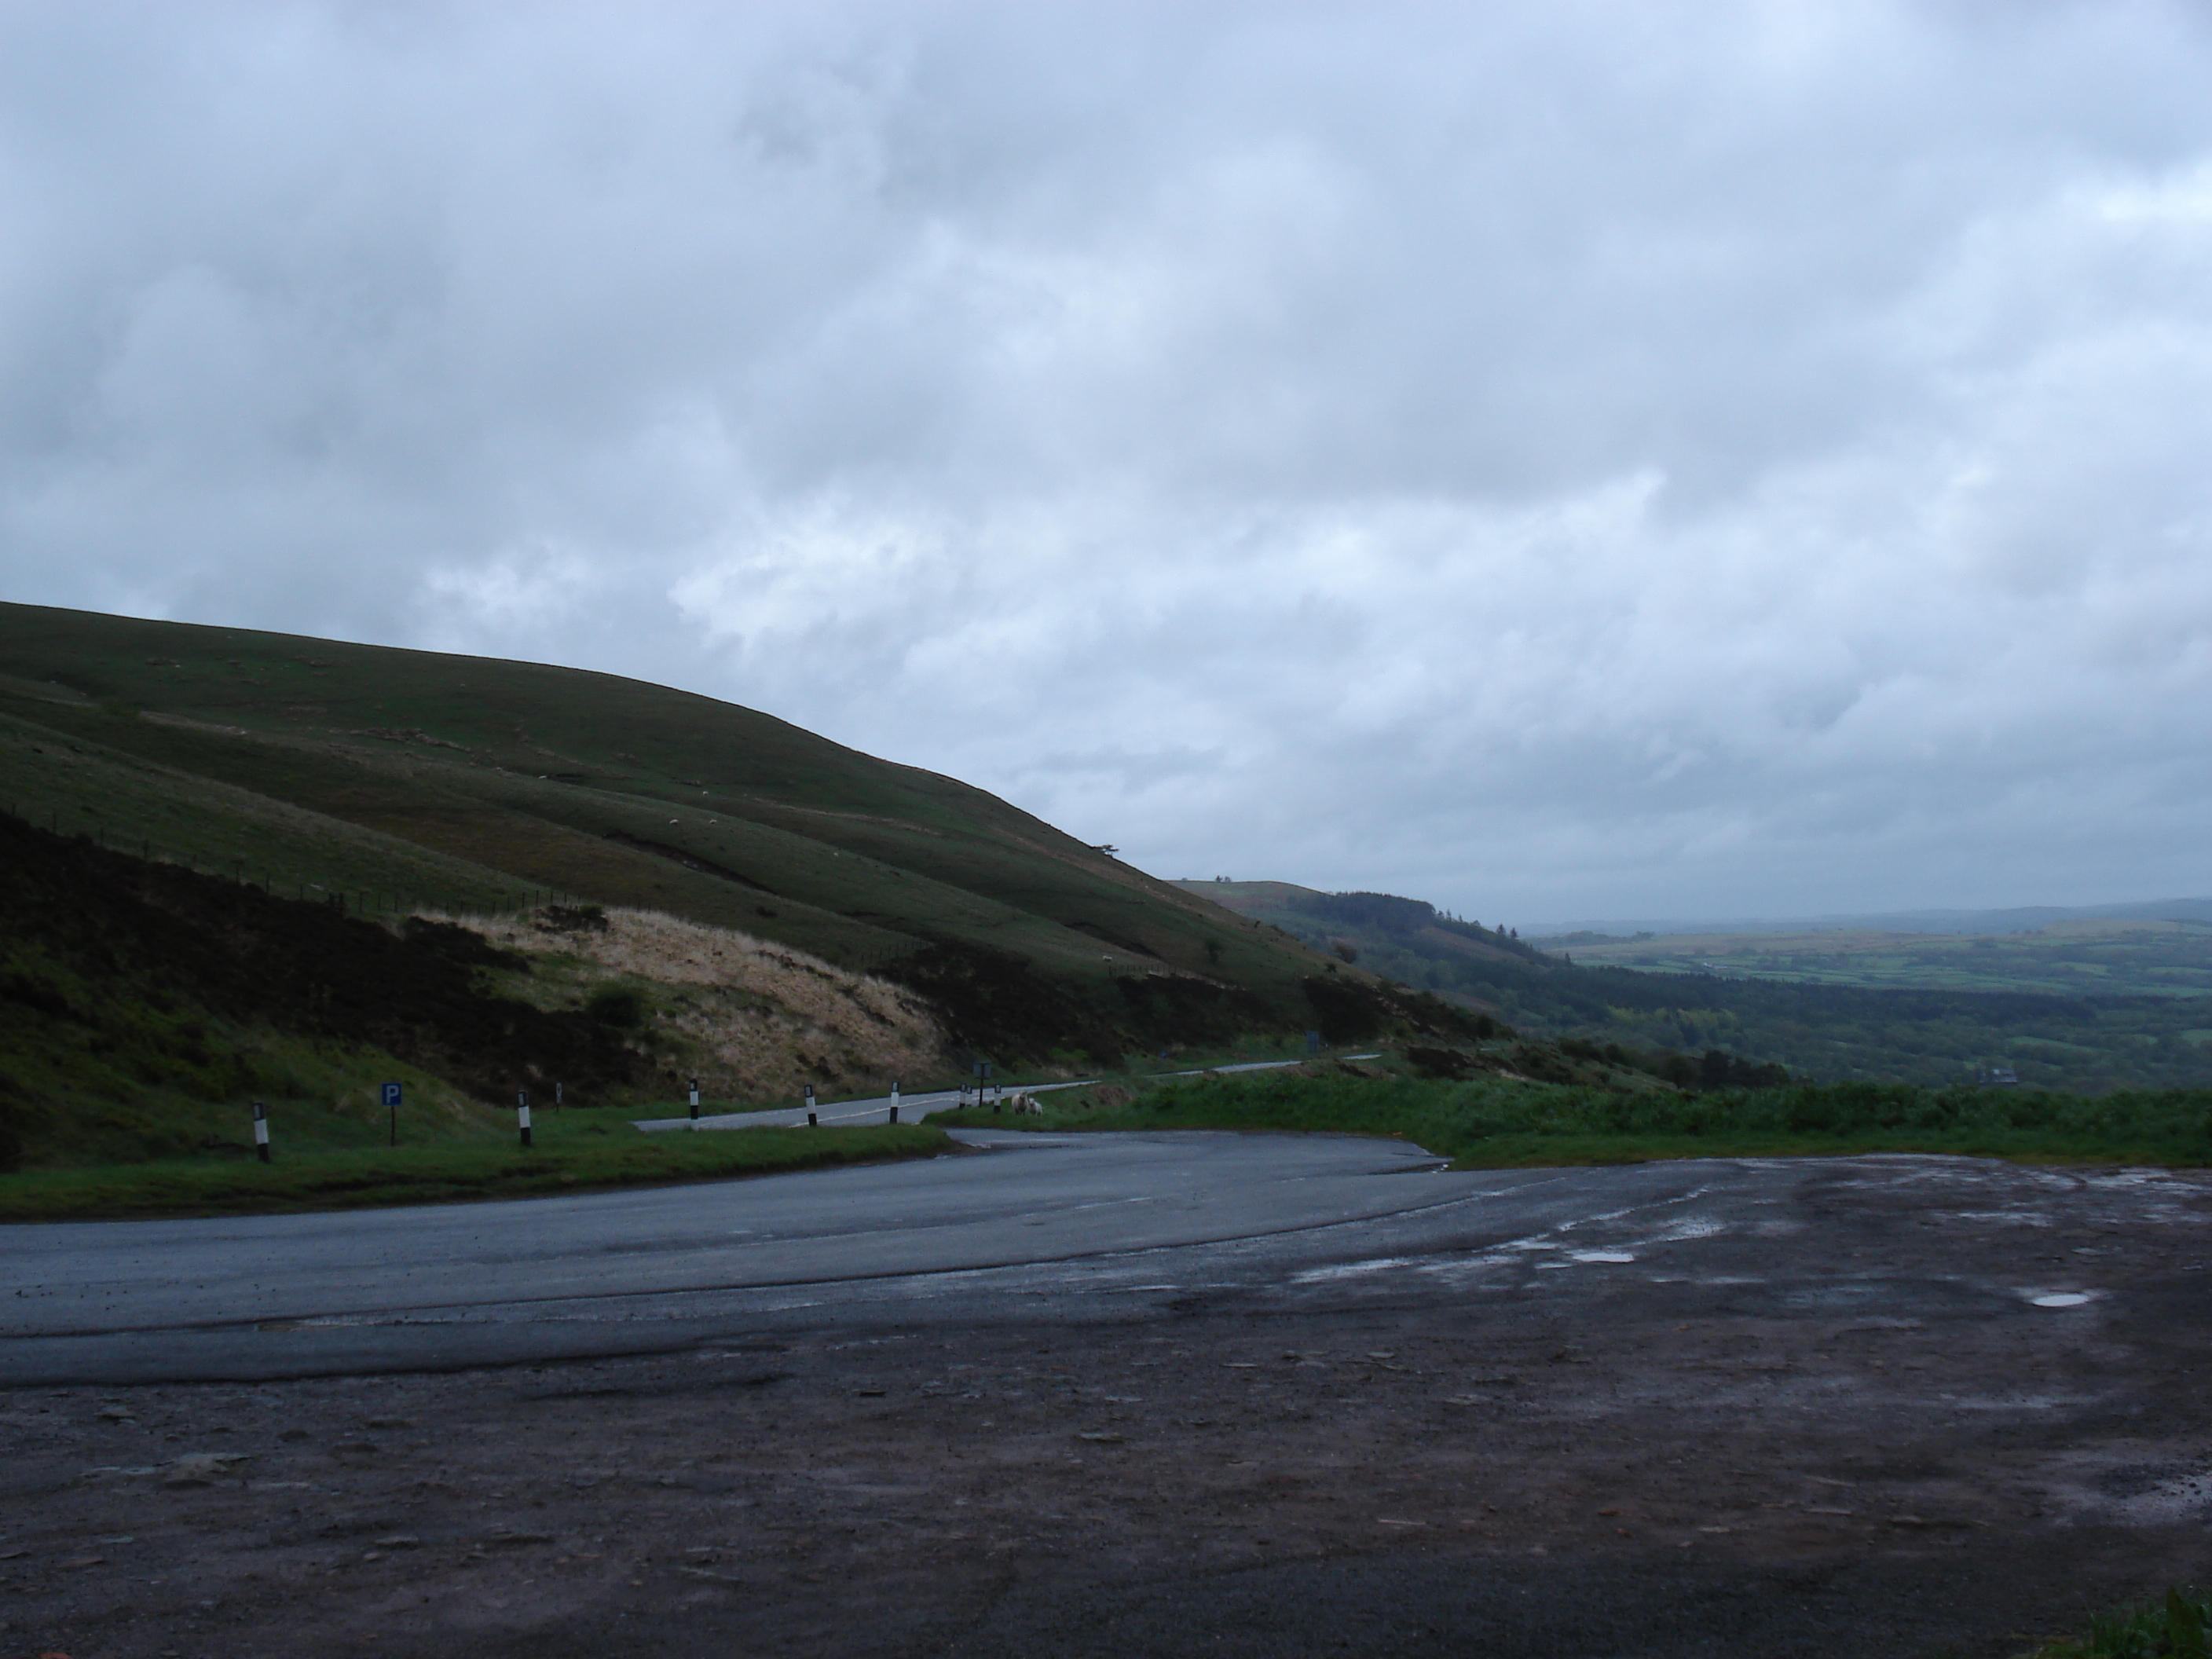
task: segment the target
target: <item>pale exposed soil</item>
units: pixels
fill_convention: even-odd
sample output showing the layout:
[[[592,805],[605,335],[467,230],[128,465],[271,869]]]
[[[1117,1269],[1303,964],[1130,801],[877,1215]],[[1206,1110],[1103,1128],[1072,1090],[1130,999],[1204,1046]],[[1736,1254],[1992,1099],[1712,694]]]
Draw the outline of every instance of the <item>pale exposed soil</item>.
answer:
[[[458,919],[498,945],[544,958],[567,957],[585,963],[586,982],[630,975],[665,988],[656,996],[659,1023],[687,1040],[685,1061],[710,1099],[769,1100],[795,1097],[807,1083],[868,1084],[922,1077],[939,1066],[942,1036],[923,1001],[889,981],[848,970],[775,941],[654,912],[616,908],[605,912],[606,927],[550,933],[526,919],[501,916]]]
[[[1814,1166],[1767,1236],[1717,1242],[1692,1275],[1541,1273],[1507,1295],[1389,1265],[1117,1310],[1060,1306],[990,1327],[811,1328],[799,1308],[744,1340],[658,1358],[402,1378],[0,1393],[0,1654],[94,1659],[246,1655],[1086,1655],[1879,1656],[2008,1654],[2094,1607],[2212,1571],[2212,1236],[2203,1179],[2053,1181],[2031,1208],[1976,1212],[1943,1180],[1871,1194]],[[2047,1308],[1984,1290],[2027,1262],[2081,1303]]]

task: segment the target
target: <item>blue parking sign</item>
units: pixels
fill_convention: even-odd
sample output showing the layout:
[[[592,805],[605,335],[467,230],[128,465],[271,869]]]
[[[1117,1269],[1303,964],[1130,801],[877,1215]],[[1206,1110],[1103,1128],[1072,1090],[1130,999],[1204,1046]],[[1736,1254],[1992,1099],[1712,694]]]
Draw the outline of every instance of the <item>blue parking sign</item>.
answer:
[[[403,1085],[396,1081],[381,1085],[381,1103],[388,1108],[396,1108],[403,1104]]]

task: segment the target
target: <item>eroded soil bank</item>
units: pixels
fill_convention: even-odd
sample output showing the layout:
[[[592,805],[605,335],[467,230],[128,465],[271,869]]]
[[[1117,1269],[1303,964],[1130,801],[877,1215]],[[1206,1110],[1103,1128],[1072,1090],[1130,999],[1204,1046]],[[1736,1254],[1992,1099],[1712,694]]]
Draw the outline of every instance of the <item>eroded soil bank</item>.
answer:
[[[978,1326],[809,1327],[802,1307],[755,1337],[663,1357],[422,1376],[0,1393],[0,1654],[96,1659],[261,1656],[1110,1655],[1877,1656],[2008,1654],[2093,1608],[2212,1570],[2212,1183],[2191,1176],[1950,1179],[1936,1160],[1926,1182],[1863,1186],[1813,1164],[1770,1225],[1701,1243],[1692,1272],[1656,1273],[1586,1229],[1579,1254],[1503,1280],[1444,1261],[1382,1260],[1267,1286],[1193,1287],[1103,1316],[1097,1307]]]

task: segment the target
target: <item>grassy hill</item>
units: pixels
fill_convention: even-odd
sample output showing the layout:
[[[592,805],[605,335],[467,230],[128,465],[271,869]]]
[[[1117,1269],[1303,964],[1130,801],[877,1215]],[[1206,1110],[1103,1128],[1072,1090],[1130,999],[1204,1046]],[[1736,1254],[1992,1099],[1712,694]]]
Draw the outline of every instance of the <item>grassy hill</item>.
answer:
[[[1905,951],[1893,938],[1856,955],[1829,934],[1800,942],[1826,954],[1791,959],[1775,935],[1749,935],[1730,941],[1729,956],[1710,955],[1715,942],[1673,939],[1528,941],[1440,914],[1421,901],[1372,893],[1325,894],[1285,883],[1184,882],[1183,887],[1392,981],[1507,1022],[1527,1034],[1616,1046],[1644,1056],[1722,1053],[1823,1082],[1893,1081],[1944,1087],[2002,1067],[2027,1085],[2065,1091],[2195,1088],[2212,1082],[2212,1003],[2198,975],[2212,966],[2193,922],[2070,922],[2019,939],[1929,939]]]
[[[584,671],[0,604],[0,812],[133,859],[222,876],[287,902],[320,901],[358,917],[518,913],[556,902],[658,912],[768,940],[908,988],[929,1003],[951,1058],[1085,1064],[1127,1052],[1328,1026],[1358,1037],[1390,1021],[1443,1017],[1284,933],[1133,869],[987,793],[946,777],[860,754],[767,715],[678,690]]]

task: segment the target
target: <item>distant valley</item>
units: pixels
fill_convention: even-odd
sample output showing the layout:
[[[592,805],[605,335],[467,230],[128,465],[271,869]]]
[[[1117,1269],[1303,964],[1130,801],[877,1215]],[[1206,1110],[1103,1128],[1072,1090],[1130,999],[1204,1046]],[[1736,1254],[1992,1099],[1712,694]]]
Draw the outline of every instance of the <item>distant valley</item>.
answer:
[[[1180,884],[1348,963],[1539,1035],[1623,1045],[1644,1052],[1722,1050],[1748,1060],[1777,1062],[1817,1081],[1892,1080],[1942,1086],[2003,1071],[2027,1085],[2065,1089],[2201,1086],[2212,1079],[2212,925],[2126,919],[2063,921],[2034,933],[1985,936],[1825,933],[1526,939],[1445,915],[1422,901],[1384,894],[1328,894],[1280,882],[1185,881]]]
[[[1537,947],[1584,965],[1607,964],[1680,972],[1699,972],[1841,985],[2086,995],[2212,996],[2212,920],[2110,917],[2061,920],[2027,930],[1978,934],[1841,928],[1798,932],[1675,933],[1625,938],[1586,933],[1533,939]]]

